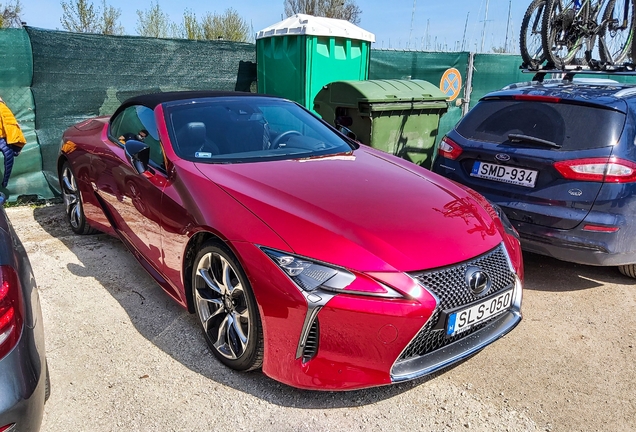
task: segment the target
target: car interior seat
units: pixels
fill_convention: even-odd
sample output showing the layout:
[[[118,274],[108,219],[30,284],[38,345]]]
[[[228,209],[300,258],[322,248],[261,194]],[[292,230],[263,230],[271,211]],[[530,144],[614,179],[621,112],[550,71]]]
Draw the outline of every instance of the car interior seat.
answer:
[[[198,152],[205,152],[214,155],[220,154],[218,146],[211,140],[207,136],[206,125],[202,122],[188,122],[181,130],[178,134],[178,144],[181,151],[185,156],[192,157]]]
[[[238,112],[233,112],[229,121],[229,128],[231,140],[231,148],[230,153],[240,153],[263,150],[268,147],[269,138],[265,121],[261,113],[250,113],[239,110]]]

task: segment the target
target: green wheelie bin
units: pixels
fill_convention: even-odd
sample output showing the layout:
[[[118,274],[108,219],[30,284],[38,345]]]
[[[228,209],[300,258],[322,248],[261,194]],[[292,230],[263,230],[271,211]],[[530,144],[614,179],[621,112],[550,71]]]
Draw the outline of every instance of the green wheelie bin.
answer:
[[[326,121],[350,134],[363,143],[413,162],[428,169],[431,165],[441,117],[448,110],[447,96],[437,87],[427,81],[419,80],[366,80],[364,81],[336,81],[324,86],[314,99],[314,110]]]

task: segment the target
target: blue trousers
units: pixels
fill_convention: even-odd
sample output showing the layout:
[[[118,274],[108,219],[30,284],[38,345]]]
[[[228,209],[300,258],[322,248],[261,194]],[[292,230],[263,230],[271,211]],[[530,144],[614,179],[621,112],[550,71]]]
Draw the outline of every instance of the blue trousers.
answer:
[[[4,156],[4,175],[1,186],[6,188],[11,174],[14,162],[14,157],[20,153],[20,148],[14,145],[8,144],[7,143],[5,138],[0,138],[0,149]]]

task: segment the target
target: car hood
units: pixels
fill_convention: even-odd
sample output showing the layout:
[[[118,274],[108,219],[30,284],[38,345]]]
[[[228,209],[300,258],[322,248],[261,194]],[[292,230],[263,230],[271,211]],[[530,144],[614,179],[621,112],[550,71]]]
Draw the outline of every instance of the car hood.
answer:
[[[208,178],[224,189],[276,232],[296,254],[361,271],[414,271],[445,266],[466,260],[494,248],[502,239],[490,215],[464,189],[426,170],[363,147],[351,154],[302,160],[291,160],[236,164],[196,164],[197,168]],[[244,237],[249,242],[249,232]]]

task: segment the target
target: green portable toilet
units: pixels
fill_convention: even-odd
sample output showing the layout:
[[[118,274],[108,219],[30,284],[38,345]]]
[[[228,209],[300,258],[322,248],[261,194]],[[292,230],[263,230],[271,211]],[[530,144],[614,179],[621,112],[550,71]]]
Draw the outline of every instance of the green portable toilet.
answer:
[[[314,101],[314,110],[327,122],[338,127],[344,126],[352,132],[360,142],[411,161],[426,168],[430,169],[441,116],[448,111],[447,96],[435,85],[423,80],[368,80],[366,81],[339,81],[328,84],[318,93]]]
[[[375,41],[375,36],[345,20],[332,19],[301,14],[297,14],[284,20],[257,33],[256,39],[258,92],[287,98],[295,101],[312,110],[314,97],[324,85],[337,80],[363,80],[368,78],[370,55],[370,44]]]

